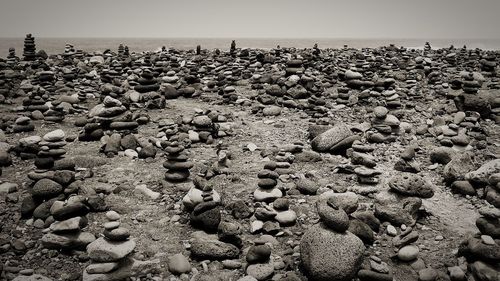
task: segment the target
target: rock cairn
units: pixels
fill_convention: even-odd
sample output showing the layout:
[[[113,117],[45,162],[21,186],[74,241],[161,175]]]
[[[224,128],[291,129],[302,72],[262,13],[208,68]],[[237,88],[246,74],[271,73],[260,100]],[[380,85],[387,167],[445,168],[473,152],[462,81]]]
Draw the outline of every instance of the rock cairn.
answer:
[[[275,171],[277,167],[276,162],[269,162],[264,165],[264,169],[258,173],[258,179],[257,188],[254,192],[254,200],[258,202],[271,202],[283,196],[283,192],[280,188],[276,187],[278,183],[279,174]]]
[[[34,61],[36,58],[36,50],[35,39],[31,34],[27,34],[24,40],[24,48],[23,52],[24,60],[27,61]]]
[[[104,226],[103,237],[98,238],[87,246],[87,253],[92,263],[86,267],[83,272],[83,280],[124,280],[133,276],[132,269],[134,265],[134,260],[131,256],[136,246],[136,242],[130,238],[130,234],[129,230],[121,225],[120,220],[120,215],[113,211],[109,211],[105,214],[108,221]]]
[[[161,145],[165,145],[164,149],[167,154],[167,160],[163,163],[163,167],[168,170],[165,173],[165,180],[172,183],[179,183],[184,182],[189,179],[190,174],[190,170],[194,165],[189,159],[184,147],[177,140],[172,142],[166,142]]]

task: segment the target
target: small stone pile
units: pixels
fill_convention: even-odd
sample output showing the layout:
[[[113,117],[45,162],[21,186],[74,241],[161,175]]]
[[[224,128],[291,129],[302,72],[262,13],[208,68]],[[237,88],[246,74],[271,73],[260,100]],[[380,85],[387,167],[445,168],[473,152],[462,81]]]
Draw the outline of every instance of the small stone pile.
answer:
[[[161,88],[157,81],[152,70],[150,69],[143,69],[141,76],[137,81],[139,84],[134,87],[134,91],[135,90],[140,93],[145,93],[150,92],[157,91]]]
[[[163,167],[167,170],[165,174],[165,181],[172,183],[178,183],[185,182],[189,178],[190,174],[190,169],[194,166],[193,162],[187,160],[189,159],[184,147],[178,141],[168,142],[162,143],[162,146],[165,145],[164,149],[167,153],[167,160],[163,163]]]
[[[15,50],[16,49],[11,47],[8,52],[7,59],[7,63],[10,65],[16,64],[19,60],[19,59],[16,55]]]
[[[88,222],[86,216],[90,210],[88,206],[83,202],[83,198],[79,196],[75,196],[69,198],[66,202],[62,201],[55,201],[50,207],[50,214],[54,221],[49,228],[49,232],[47,233],[41,238],[42,244],[45,248],[60,250],[66,250],[66,251],[75,249],[79,250],[83,250],[87,245],[95,240],[95,236],[91,233],[82,230],[87,226]]]
[[[36,50],[35,39],[31,34],[27,34],[24,41],[24,48],[23,52],[24,60],[27,61],[34,61],[36,58]]]
[[[133,116],[131,112],[127,111],[127,108],[118,100],[107,95],[104,99],[102,104],[99,104],[92,108],[89,113],[89,117],[100,123],[103,128],[120,131],[132,131],[136,130],[139,125],[139,123],[133,119]]]
[[[279,175],[292,174],[293,172],[290,168],[293,163],[295,159],[295,156],[291,153],[286,151],[280,150],[274,158],[276,165],[276,170],[275,170]]]
[[[269,162],[264,165],[264,169],[258,173],[258,179],[257,188],[254,192],[254,200],[258,202],[271,202],[283,196],[283,193],[281,189],[277,187],[279,175],[276,171],[277,166],[276,162]]]
[[[163,140],[169,140],[171,139],[179,133],[179,127],[177,123],[174,120],[170,119],[161,119],[158,123],[158,127],[160,132],[157,136],[157,137],[162,139]]]
[[[376,165],[375,157],[370,154],[374,149],[373,147],[366,145],[357,140],[353,142],[353,143],[351,148],[347,150],[347,154],[351,161],[352,165],[362,165],[354,168],[354,173],[356,174],[358,182],[364,184],[377,184],[379,181],[377,176],[382,173],[375,169]]]
[[[101,152],[105,153],[108,157],[112,157],[121,153],[131,158],[141,158],[139,159],[154,158],[156,155],[157,151],[154,145],[146,139],[141,138],[137,138],[134,134],[124,134],[123,137],[118,133],[112,133],[114,134],[104,136],[101,140],[103,144],[101,148]]]
[[[299,75],[303,73],[304,71],[303,65],[303,61],[300,59],[291,59],[293,60],[289,60],[286,64],[287,65],[286,70],[286,75],[287,77],[293,75]]]
[[[207,143],[212,143],[213,141],[213,135],[216,135],[216,132],[214,124],[211,118],[207,115],[203,114],[199,114],[199,115],[193,117],[191,123],[194,127],[194,131],[198,134],[200,141]]]
[[[203,202],[200,202],[195,206],[190,215],[190,222],[193,226],[201,229],[210,233],[214,233],[218,231],[219,225],[221,221],[221,213],[222,207],[219,200],[215,200],[210,185],[205,184],[203,185],[197,184],[199,189],[201,187],[203,191],[201,195],[203,199]],[[198,183],[202,182],[202,180],[199,180]]]
[[[136,246],[136,242],[129,238],[130,234],[129,230],[121,225],[120,220],[121,216],[117,213],[113,211],[107,211],[106,216],[109,221],[103,225],[105,229],[103,233],[104,237],[100,237],[87,246],[87,253],[92,263],[86,267],[83,272],[83,280],[125,280],[129,278],[133,275],[132,269],[134,265],[134,260],[131,256]]]
[[[373,131],[367,132],[367,139],[369,142],[376,143],[391,142],[395,140],[395,134],[399,133],[400,122],[397,117],[391,114],[388,114],[389,112],[387,108],[380,106],[378,106],[373,109],[372,128]]]
[[[47,158],[58,159],[62,157],[66,154],[66,150],[63,148],[66,144],[65,137],[65,133],[61,129],[57,129],[48,133],[43,136],[43,140],[39,143],[40,149],[39,154],[38,152],[38,157],[43,158]]]
[[[192,210],[199,204],[205,202],[215,202],[211,204],[221,203],[221,198],[219,194],[208,181],[200,177],[195,177],[193,181],[193,185],[186,194],[183,198],[183,203],[184,207],[188,210]]]
[[[15,122],[12,127],[7,130],[7,132],[18,133],[23,132],[27,132],[34,131],[35,127],[30,118],[25,116],[23,116],[16,119]]]
[[[63,56],[71,56],[75,54],[75,50],[73,45],[68,43],[67,44],[66,42],[64,51]]]

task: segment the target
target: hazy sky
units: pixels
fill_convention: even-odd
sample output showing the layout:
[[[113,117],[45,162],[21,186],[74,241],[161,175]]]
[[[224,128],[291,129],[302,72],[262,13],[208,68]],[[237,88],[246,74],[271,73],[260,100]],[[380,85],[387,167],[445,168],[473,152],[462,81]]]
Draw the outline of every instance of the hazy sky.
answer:
[[[0,0],[0,37],[22,37],[27,33],[32,33],[38,37],[232,37],[317,38],[321,37],[338,38],[500,38],[500,0],[289,0],[92,0]]]

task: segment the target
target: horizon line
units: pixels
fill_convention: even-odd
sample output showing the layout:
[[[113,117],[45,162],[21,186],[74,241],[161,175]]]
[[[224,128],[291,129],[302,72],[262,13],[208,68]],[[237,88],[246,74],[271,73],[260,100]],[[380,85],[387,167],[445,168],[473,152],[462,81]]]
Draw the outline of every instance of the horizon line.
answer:
[[[122,37],[118,36],[46,36],[38,36],[32,33],[35,38],[54,39],[65,39],[69,38],[74,39],[90,39],[88,38],[97,39],[95,38],[102,39],[226,39],[230,40],[239,39],[273,39],[277,40],[292,39],[306,39],[310,40],[317,39],[322,40],[326,39],[345,40],[500,40],[500,38],[489,38],[467,37],[450,37],[442,38],[444,37],[437,38],[415,37],[266,37],[228,37],[224,36],[218,37],[162,37],[161,36],[145,37],[137,36],[139,37],[127,36]],[[0,36],[0,39],[12,39],[25,38],[25,35],[20,37],[6,36]]]

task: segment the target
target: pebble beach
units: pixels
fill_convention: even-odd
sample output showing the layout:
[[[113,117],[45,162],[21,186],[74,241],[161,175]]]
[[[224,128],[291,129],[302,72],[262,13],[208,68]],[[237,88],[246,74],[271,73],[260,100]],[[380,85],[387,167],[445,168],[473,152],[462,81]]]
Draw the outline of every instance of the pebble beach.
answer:
[[[274,281],[499,281],[500,276],[500,51],[462,46],[435,47],[427,41],[420,49],[389,44],[379,47],[325,47],[320,43],[307,46],[241,47],[238,40],[227,40],[227,46],[219,48],[200,44],[187,48],[164,47],[139,51],[125,43],[103,50],[87,50],[69,42],[57,53],[40,49],[34,35],[27,34],[20,48],[10,48],[0,60],[0,280],[31,281],[65,280]]]

